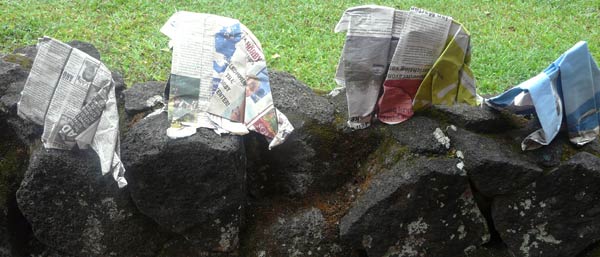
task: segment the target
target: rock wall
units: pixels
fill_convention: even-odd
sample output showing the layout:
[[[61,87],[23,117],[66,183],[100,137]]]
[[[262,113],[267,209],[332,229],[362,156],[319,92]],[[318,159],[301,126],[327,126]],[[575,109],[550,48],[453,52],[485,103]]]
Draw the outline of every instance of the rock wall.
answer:
[[[251,133],[245,136],[219,135],[203,128],[191,137],[173,140],[166,137],[166,113],[144,118],[147,114],[163,105],[164,82],[143,82],[126,89],[120,74],[112,74],[118,86],[122,134],[122,157],[127,169],[128,188],[119,189],[111,177],[101,176],[97,157],[90,151],[45,150],[39,142],[41,127],[22,120],[16,114],[16,105],[35,54],[35,47],[25,47],[0,59],[0,206],[0,256],[154,256],[158,257],[209,256],[345,256],[466,257],[600,256],[600,191],[596,185],[600,180],[600,145],[597,141],[577,149],[562,135],[550,145],[531,152],[520,152],[519,143],[536,125],[535,117],[522,117],[471,106],[434,107],[419,113],[406,122],[393,126],[375,124],[366,130],[350,131],[345,128],[346,106],[344,93],[331,97],[320,96],[287,73],[272,71],[270,75],[275,105],[288,116],[296,130],[285,143],[270,151],[264,138]],[[82,42],[70,43],[99,58],[99,53],[93,46]]]

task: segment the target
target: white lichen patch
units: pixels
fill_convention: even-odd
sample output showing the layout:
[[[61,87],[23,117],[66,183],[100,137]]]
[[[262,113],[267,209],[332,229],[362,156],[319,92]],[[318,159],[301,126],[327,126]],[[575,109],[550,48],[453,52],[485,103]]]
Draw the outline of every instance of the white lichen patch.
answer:
[[[467,234],[466,230],[465,232],[465,227],[464,225],[460,225],[457,230],[457,231],[459,234],[459,240],[461,240],[465,238]]]
[[[383,256],[384,257],[421,257],[425,256],[425,253],[421,251],[423,244],[425,240],[421,238],[416,238],[412,235],[402,242],[397,242],[396,245],[389,247],[387,251]]]
[[[537,248],[539,247],[537,242],[533,241],[535,242],[530,243],[530,235],[528,234],[524,234],[523,237],[523,241],[519,249],[523,254],[524,257],[529,257],[530,255],[531,248]]]
[[[367,249],[368,249],[372,248],[372,244],[373,238],[369,235],[363,235],[362,242],[362,246]]]
[[[106,247],[102,242],[104,235],[102,227],[101,221],[93,215],[87,217],[85,228],[81,236],[81,239],[84,246],[84,249],[95,255],[99,255],[105,253]]]
[[[531,199],[526,199],[525,201],[520,203],[521,206],[526,210],[530,209],[532,207],[532,203]]]
[[[429,226],[427,223],[423,222],[423,218],[421,217],[416,221],[414,221],[408,224],[407,228],[409,236],[410,235],[415,235],[422,234],[426,233]]]
[[[562,240],[557,240],[553,235],[549,234],[546,230],[547,222],[542,224],[538,224],[535,228],[530,229],[527,233],[523,235],[523,240],[521,245],[519,249],[520,249],[523,254],[523,256],[528,257],[533,249],[538,249],[542,243],[545,244],[550,244],[557,245],[562,243]]]
[[[563,241],[557,240],[553,235],[549,234],[546,230],[547,222],[545,222],[545,223],[537,225],[535,229],[530,230],[530,232],[533,231],[538,233],[535,233],[536,240],[538,240],[545,243],[554,244],[559,244]]]
[[[147,107],[153,107],[159,104],[160,104],[164,105],[164,101],[162,96],[160,95],[154,95],[146,100],[145,105]]]
[[[460,159],[464,159],[464,155],[462,151],[458,150],[457,150],[455,154],[456,154],[456,157]]]
[[[221,227],[220,229],[221,233],[219,242],[219,246],[220,250],[227,251],[229,251],[235,247],[237,247],[238,241],[239,228],[230,222],[226,227]]]
[[[433,133],[435,139],[442,145],[447,149],[451,148],[450,147],[450,138],[446,136],[440,128],[436,128],[434,132]]]
[[[119,209],[117,204],[114,198],[110,197],[108,197],[101,200],[102,206],[105,211],[105,213],[107,213],[111,220],[116,221],[120,221],[124,220],[128,217],[133,215],[133,214],[129,212],[129,213],[122,209]]]

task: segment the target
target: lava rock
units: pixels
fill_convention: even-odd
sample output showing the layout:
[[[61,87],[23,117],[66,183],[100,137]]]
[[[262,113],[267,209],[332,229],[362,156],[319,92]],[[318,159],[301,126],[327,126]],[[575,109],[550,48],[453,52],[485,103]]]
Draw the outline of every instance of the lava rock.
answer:
[[[505,131],[515,127],[509,116],[509,114],[494,110],[486,105],[479,106],[475,106],[464,104],[456,104],[451,106],[443,105],[436,105],[432,106],[430,112],[432,116],[440,118],[453,124],[471,131],[479,133],[496,133]]]
[[[12,53],[15,54],[17,54],[25,57],[33,61],[35,58],[37,54],[37,47],[34,45],[29,45],[31,46],[27,46],[15,49]]]
[[[334,113],[332,105],[326,98],[317,95],[307,86],[303,84],[287,73],[275,71],[270,71],[270,82],[275,106],[286,115],[294,127],[294,131],[288,137],[284,143],[269,151],[265,140],[256,136],[247,136],[246,145],[248,152],[254,155],[249,164],[249,191],[256,195],[284,195],[294,197],[300,197],[305,195],[310,191],[320,188],[319,182],[329,176],[334,177],[337,171],[331,166],[333,151],[332,147],[340,136],[330,125],[334,119]],[[327,185],[331,189],[331,184]]]
[[[7,128],[14,132],[21,143],[31,146],[40,141],[40,138],[43,132],[43,126],[39,125],[27,120],[20,118],[17,114],[17,104],[20,98],[20,94],[24,87],[25,81],[20,79],[19,81],[11,83],[6,90],[4,95],[0,96],[0,119],[3,119],[8,126]]]
[[[172,140],[167,137],[166,132],[169,125],[166,112],[158,115],[147,117],[131,127],[122,143],[123,163],[127,166],[126,178],[128,179],[132,197],[140,211],[153,219],[161,226],[176,233],[183,235],[195,245],[207,251],[222,252],[231,252],[237,249],[239,242],[238,234],[243,221],[242,217],[245,205],[245,196],[246,158],[241,137],[229,135],[220,136],[208,129],[200,129],[193,136]]]
[[[127,87],[127,86],[121,73],[116,71],[111,71],[111,75],[114,82],[115,92],[116,98],[117,96],[118,103],[122,103],[123,101],[122,93]]]
[[[17,193],[17,201],[20,209],[31,224],[36,238],[49,247],[77,256],[154,256],[158,250],[158,246],[165,240],[153,222],[139,213],[131,200],[127,190],[118,188],[112,176],[102,176],[98,157],[91,151],[78,151],[48,150],[40,148],[33,153],[24,179]]]
[[[101,61],[101,57],[100,53],[96,47],[92,44],[91,43],[77,40],[72,40],[74,41],[67,42],[67,44],[84,52],[94,58]]]
[[[566,163],[560,166],[549,174],[538,178],[521,192],[496,198],[492,208],[492,214],[497,229],[514,256],[532,257],[537,256],[551,257],[556,256],[575,256],[600,239],[600,189],[597,185],[600,181],[600,158],[588,153],[583,152],[575,155]]]
[[[280,214],[267,225],[258,228],[253,232],[259,234],[254,236],[250,241],[252,252],[247,254],[251,256],[287,256],[291,257],[310,256],[339,256],[341,248],[329,239],[326,234],[326,221],[322,213],[319,209],[313,207],[306,209],[300,209],[295,213],[287,215]]]
[[[447,145],[443,143],[435,137],[434,133],[438,128],[443,134],[444,127],[440,125],[440,123],[432,119],[421,116],[416,116],[404,122],[393,126],[383,125],[390,133],[393,138],[402,145],[406,146],[412,152],[420,154],[445,154],[449,149],[449,144]]]
[[[136,83],[131,87],[123,91],[123,95],[125,104],[125,111],[129,120],[139,113],[143,113],[144,117],[147,113],[147,112],[151,111],[156,107],[162,106],[166,103],[163,96],[165,88],[165,83],[163,82],[149,81],[151,82],[140,83]]]
[[[364,250],[369,257],[390,256],[459,256],[464,254],[465,250],[471,249],[488,241],[489,235],[485,221],[474,201],[467,177],[456,166],[457,160],[419,158],[403,162],[399,162],[392,168],[375,175],[370,181],[366,190],[354,203],[351,209],[340,221],[340,236],[349,243],[352,248]]]
[[[4,95],[10,84],[18,81],[22,81],[26,79],[28,75],[28,72],[22,68],[19,64],[3,61],[5,60],[0,59],[0,96]]]
[[[0,214],[0,257],[12,257],[11,251],[12,249],[11,245],[8,239],[8,232],[6,228],[7,227],[6,214],[7,216],[6,210],[2,210],[4,208],[0,206],[0,210],[3,212],[1,213]]]
[[[464,168],[467,172],[469,177],[478,191],[488,197],[492,197],[511,193],[527,186],[543,173],[543,170],[530,162],[520,153],[520,149],[512,150],[514,146],[503,144],[491,138],[483,136],[461,129],[454,130],[450,128],[447,133],[455,150],[461,152],[464,157]]]
[[[269,79],[272,89],[272,93],[274,104],[279,110],[285,114],[293,125],[295,129],[302,129],[307,122],[307,118],[320,124],[331,124],[334,119],[334,112],[333,105],[326,98],[319,96],[307,86],[288,73],[277,71],[271,71],[269,74]]]

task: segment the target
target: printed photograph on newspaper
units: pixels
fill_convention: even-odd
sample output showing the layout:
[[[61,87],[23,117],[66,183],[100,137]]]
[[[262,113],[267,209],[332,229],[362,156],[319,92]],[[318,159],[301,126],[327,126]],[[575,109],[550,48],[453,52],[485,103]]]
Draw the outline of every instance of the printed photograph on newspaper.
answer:
[[[180,127],[183,125],[192,125],[196,123],[197,117],[196,110],[198,103],[200,84],[200,79],[181,75],[171,74],[168,107],[169,120],[171,121],[171,127]]]

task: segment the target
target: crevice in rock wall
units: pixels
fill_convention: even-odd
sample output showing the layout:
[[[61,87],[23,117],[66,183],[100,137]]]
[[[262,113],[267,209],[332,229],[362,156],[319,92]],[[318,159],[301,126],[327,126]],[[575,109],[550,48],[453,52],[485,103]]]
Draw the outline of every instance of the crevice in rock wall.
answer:
[[[33,241],[37,241],[33,233],[31,226],[18,208],[14,191],[7,200],[7,219],[8,223],[7,226],[9,241],[12,247],[12,253],[14,257],[22,257],[29,256],[34,253],[43,249],[35,249],[35,247],[40,247],[40,245]]]
[[[492,215],[491,207],[492,207],[493,198],[484,195],[476,189],[471,180],[469,181],[471,188],[476,204],[486,221],[490,238],[488,242],[483,245],[485,247],[493,247],[504,246],[504,243],[495,227]]]
[[[16,197],[16,192],[24,175],[27,166],[29,153],[27,147],[16,140],[16,135],[7,125],[4,118],[0,114],[0,142],[2,142],[2,146],[0,146],[0,198],[2,206],[0,206],[0,215],[5,216],[0,218],[0,222],[3,218],[6,223],[6,235],[0,235],[6,237],[11,249],[12,255],[16,257],[27,256],[36,250],[30,245],[35,239],[30,225],[17,206]]]
[[[575,257],[600,257],[600,242],[598,242],[589,246],[579,254]]]

